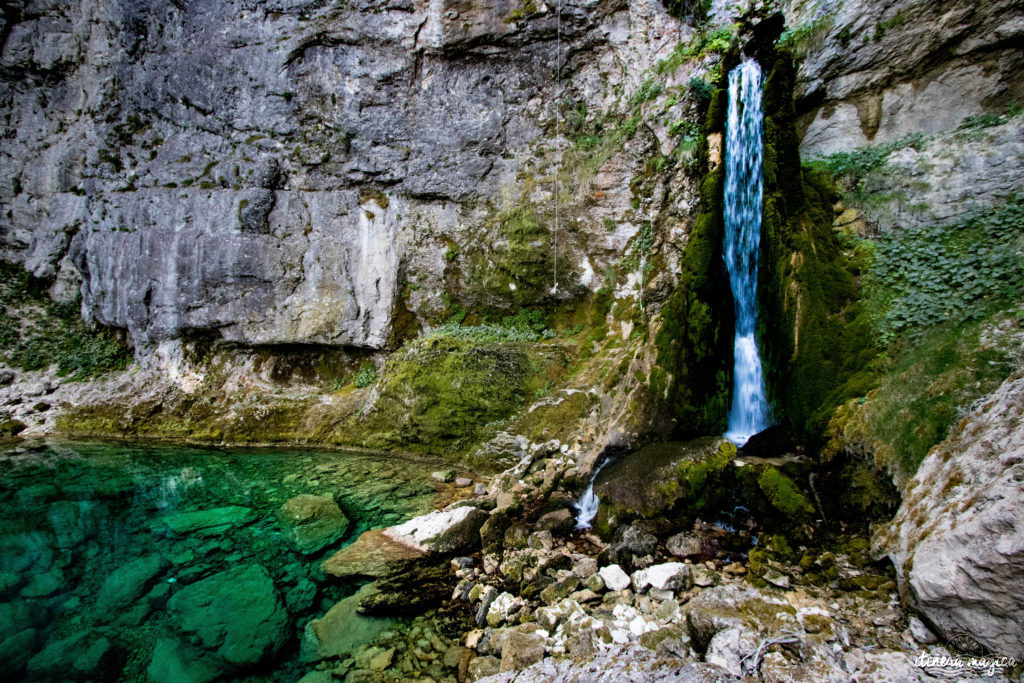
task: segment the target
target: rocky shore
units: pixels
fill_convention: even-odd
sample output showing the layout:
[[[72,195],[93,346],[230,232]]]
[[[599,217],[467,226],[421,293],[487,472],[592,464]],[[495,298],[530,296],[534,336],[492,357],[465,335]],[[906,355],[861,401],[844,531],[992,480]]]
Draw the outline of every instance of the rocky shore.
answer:
[[[307,639],[322,656],[303,682],[429,680],[441,681],[650,680],[878,681],[939,680],[945,670],[921,664],[949,660],[965,654],[932,632],[900,596],[891,564],[871,557],[866,525],[816,522],[800,544],[745,517],[743,534],[726,524],[696,520],[692,527],[680,530],[641,520],[615,528],[607,542],[591,531],[578,529],[564,489],[551,485],[572,466],[550,445],[518,472],[496,477],[484,493],[383,531],[371,531],[326,561],[323,569],[332,576],[377,578],[339,609],[350,614],[423,614],[406,626],[369,635],[362,646],[348,653],[330,652],[331,629],[347,629],[346,621],[330,614],[309,628]],[[979,670],[960,675],[990,674],[987,680],[1004,680],[1010,669]],[[734,545],[737,536],[745,538],[746,548]]]

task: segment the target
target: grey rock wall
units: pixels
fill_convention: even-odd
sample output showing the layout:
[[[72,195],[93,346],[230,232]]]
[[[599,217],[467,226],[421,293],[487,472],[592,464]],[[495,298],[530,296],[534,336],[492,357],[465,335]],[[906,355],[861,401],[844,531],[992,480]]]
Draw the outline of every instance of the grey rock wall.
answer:
[[[954,128],[967,116],[999,109],[1024,97],[1024,80],[1020,76],[1024,55],[1019,48],[1024,38],[1024,7],[1013,0],[985,0],[967,3],[954,0],[899,0],[895,2],[792,0],[786,6],[787,25],[812,29],[800,49],[804,56],[798,75],[798,111],[804,131],[802,151],[811,157],[867,145],[894,141],[912,133],[931,134]]]
[[[556,54],[563,64],[560,94],[601,109],[640,83],[640,72],[674,44],[682,30],[656,0],[563,0],[559,44],[554,6],[497,1],[293,2],[96,0],[8,3],[2,14],[0,59],[0,255],[57,284],[54,291],[67,298],[81,280],[84,314],[104,325],[128,329],[140,349],[196,331],[213,331],[225,340],[251,344],[317,343],[380,349],[387,345],[401,304],[424,321],[443,308],[441,295],[470,273],[450,275],[444,253],[451,244],[500,242],[493,216],[525,202],[537,205],[541,222],[548,223],[549,193],[524,198],[519,175],[527,162],[546,174],[554,170],[533,157],[553,124]],[[637,228],[631,223],[616,235],[567,230],[560,246],[568,298],[601,285],[591,273],[601,272]],[[628,193],[616,213],[630,210]],[[582,86],[568,85],[577,73]]]

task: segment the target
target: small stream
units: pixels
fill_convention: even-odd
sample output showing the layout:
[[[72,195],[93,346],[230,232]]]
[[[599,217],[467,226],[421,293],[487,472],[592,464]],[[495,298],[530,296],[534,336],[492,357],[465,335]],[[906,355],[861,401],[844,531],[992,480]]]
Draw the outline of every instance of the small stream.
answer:
[[[367,454],[272,450],[219,450],[113,444],[57,443],[0,449],[0,676],[5,680],[75,679],[90,680],[205,680],[224,675],[232,679],[296,681],[313,666],[300,660],[303,627],[358,587],[325,580],[319,562],[368,528],[397,524],[432,508],[437,492],[429,474],[441,463]],[[328,495],[335,499],[350,522],[343,538],[313,555],[302,555],[290,546],[276,514],[284,502],[300,494]],[[177,593],[201,581],[213,592],[209,599],[174,600]]]

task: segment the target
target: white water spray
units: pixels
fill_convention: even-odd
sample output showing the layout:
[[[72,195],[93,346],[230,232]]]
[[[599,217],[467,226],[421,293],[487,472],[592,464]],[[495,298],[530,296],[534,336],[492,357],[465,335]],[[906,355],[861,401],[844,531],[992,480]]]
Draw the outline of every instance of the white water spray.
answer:
[[[749,60],[743,62],[730,72],[726,151],[726,173],[724,203],[724,219],[725,225],[724,256],[734,300],[735,321],[733,395],[725,437],[741,447],[753,435],[768,427],[771,421],[756,338],[757,308],[757,275],[762,213],[762,136],[763,126],[761,69],[755,61]]]
[[[578,512],[576,529],[590,529],[592,525],[593,520],[597,513],[600,501],[594,490],[594,485],[597,477],[602,468],[608,463],[607,459],[594,470],[587,488],[582,495],[580,499],[574,506]]]

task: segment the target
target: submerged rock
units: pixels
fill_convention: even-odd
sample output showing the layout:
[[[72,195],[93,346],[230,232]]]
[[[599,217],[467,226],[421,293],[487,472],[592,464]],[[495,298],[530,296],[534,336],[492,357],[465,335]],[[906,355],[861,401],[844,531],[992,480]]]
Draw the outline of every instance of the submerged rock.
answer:
[[[178,534],[195,533],[202,535],[219,535],[234,526],[243,526],[250,523],[256,519],[256,513],[250,508],[238,506],[225,506],[211,509],[174,513],[160,518],[151,523],[151,527],[154,531],[163,530]]]
[[[291,544],[300,552],[304,554],[314,553],[341,539],[348,528],[349,521],[331,496],[319,496],[308,494],[303,494],[290,499],[283,504],[278,513],[278,518]]]
[[[28,672],[33,679],[60,680],[117,680],[124,664],[125,653],[107,638],[94,632],[82,631],[68,638],[52,641],[41,651],[31,658],[28,664]]]
[[[301,649],[301,656],[304,661],[310,662],[350,654],[370,643],[394,624],[393,619],[366,617],[358,613],[360,602],[374,595],[378,590],[371,584],[367,584],[354,594],[338,602],[320,618],[312,620],[305,628]]]
[[[119,612],[143,596],[152,581],[166,565],[166,561],[158,554],[154,553],[134,560],[116,569],[104,581],[96,598],[96,614],[102,620],[114,620]]]
[[[272,579],[266,569],[259,565],[251,564],[221,572],[181,589],[168,601],[168,609],[178,629],[195,644],[210,653],[225,669],[232,670],[255,664],[274,655],[284,644],[288,636],[288,618]]]

